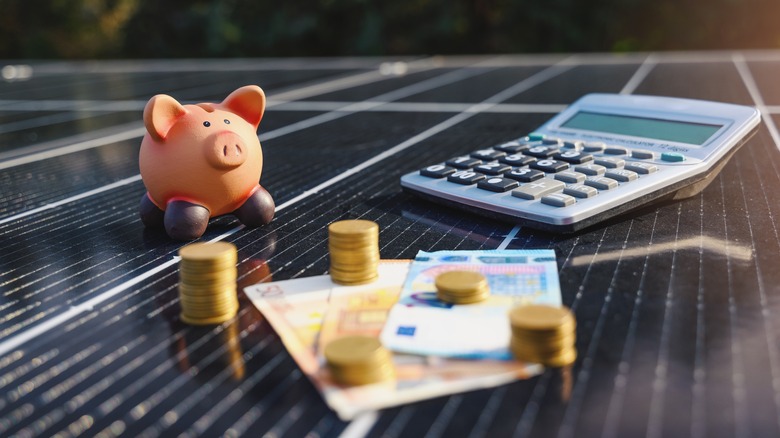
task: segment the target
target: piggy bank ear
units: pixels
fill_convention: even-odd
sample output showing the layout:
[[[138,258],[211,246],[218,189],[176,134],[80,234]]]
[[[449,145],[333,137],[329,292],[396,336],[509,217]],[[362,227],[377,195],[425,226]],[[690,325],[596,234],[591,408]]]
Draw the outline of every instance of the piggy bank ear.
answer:
[[[251,124],[257,129],[264,113],[266,100],[264,92],[260,87],[253,85],[249,85],[240,88],[231,93],[222,103],[221,105],[238,115]]]
[[[146,128],[151,137],[158,141],[164,141],[169,131],[179,118],[185,115],[187,111],[180,103],[170,96],[161,94],[152,97],[145,107],[143,117]]]

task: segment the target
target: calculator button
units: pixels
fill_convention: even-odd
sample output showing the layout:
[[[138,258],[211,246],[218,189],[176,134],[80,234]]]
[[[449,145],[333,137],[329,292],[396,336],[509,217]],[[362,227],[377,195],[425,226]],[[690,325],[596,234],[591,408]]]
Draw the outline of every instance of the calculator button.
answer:
[[[536,200],[548,194],[560,191],[565,187],[564,183],[547,178],[542,179],[534,182],[524,184],[512,191],[512,196],[530,200]]]
[[[682,154],[674,152],[665,152],[661,154],[661,160],[669,162],[681,162],[685,160],[685,156]]]
[[[505,152],[509,154],[516,154],[526,150],[531,146],[515,141],[504,143],[500,145],[494,146],[494,149],[499,150]]]
[[[624,155],[628,154],[628,149],[627,149],[623,147],[614,146],[610,146],[605,148],[603,152],[606,154],[611,155]]]
[[[575,171],[582,173],[589,176],[600,176],[604,174],[606,170],[606,167],[599,165],[590,163],[588,164],[575,166]]]
[[[556,173],[565,170],[569,168],[569,164],[565,162],[561,161],[554,160],[548,159],[543,159],[530,164],[529,167],[535,169],[543,171],[547,173]]]
[[[598,192],[595,188],[582,184],[567,184],[564,189],[563,193],[576,197],[581,198],[590,198],[598,194]]]
[[[594,160],[592,155],[575,150],[566,150],[560,152],[553,155],[553,159],[562,160],[574,164],[580,164]]]
[[[581,173],[567,170],[568,171],[563,171],[555,174],[555,179],[567,183],[581,183],[586,179],[586,175]]]
[[[485,179],[478,182],[477,187],[482,189],[489,190],[495,192],[505,192],[513,189],[518,187],[519,183],[516,181],[511,179],[499,177],[492,177]]]
[[[527,165],[536,161],[536,158],[517,153],[518,154],[511,154],[506,156],[499,159],[500,162],[511,165],[517,167]]]
[[[510,178],[525,183],[535,181],[540,179],[545,176],[544,172],[543,172],[525,167],[526,168],[520,168],[512,169],[511,171],[504,174],[504,177]]]
[[[577,150],[581,150],[583,145],[584,144],[580,141],[563,141],[562,147],[566,149]]]
[[[640,174],[648,174],[656,172],[658,170],[657,166],[649,163],[635,162],[630,162],[625,164],[624,168],[631,171],[636,172]]]
[[[456,157],[449,160],[445,162],[446,165],[460,169],[469,169],[477,165],[482,164],[482,161],[477,159],[466,156],[462,156],[460,157]]]
[[[564,207],[572,205],[576,203],[576,199],[572,196],[562,193],[554,193],[545,196],[541,198],[541,202],[547,205],[558,207]]]
[[[524,152],[527,156],[528,155],[540,158],[546,158],[552,156],[560,149],[556,146],[535,146],[530,148]]]
[[[636,180],[638,177],[637,173],[629,170],[621,169],[616,169],[614,170],[609,170],[605,173],[605,177],[610,178],[616,180],[620,182],[628,182]]]
[[[511,170],[511,166],[504,164],[496,162],[490,162],[492,163],[487,163],[474,167],[474,170],[485,174],[492,175],[498,175]]]
[[[485,149],[479,150],[474,152],[470,154],[472,158],[480,159],[486,161],[490,161],[495,160],[506,155],[506,153],[502,151],[498,151],[493,149]]]
[[[460,170],[448,176],[447,179],[448,181],[464,185],[470,185],[482,180],[485,179],[485,175],[468,170]]]
[[[534,132],[529,134],[524,138],[528,140],[529,141],[540,141],[542,140],[547,136],[544,134]]]
[[[602,157],[594,160],[595,164],[603,166],[607,168],[619,168],[625,166],[625,160],[618,158],[606,157]]]
[[[599,190],[609,190],[614,189],[618,187],[618,182],[612,179],[604,177],[598,176],[591,176],[586,178],[584,184],[595,188]],[[448,177],[452,179],[452,176]]]
[[[556,138],[551,138],[545,137],[547,138],[542,139],[542,143],[546,145],[560,145],[562,141],[560,139]]]
[[[604,143],[600,142],[587,142],[583,144],[583,151],[588,152],[600,152],[604,150],[606,146]]]
[[[631,157],[637,159],[654,159],[655,157],[655,153],[651,151],[643,150],[637,150],[635,149],[631,151]]]
[[[436,178],[442,178],[456,172],[455,168],[447,166],[440,164],[432,165],[420,170],[420,174],[427,177]]]

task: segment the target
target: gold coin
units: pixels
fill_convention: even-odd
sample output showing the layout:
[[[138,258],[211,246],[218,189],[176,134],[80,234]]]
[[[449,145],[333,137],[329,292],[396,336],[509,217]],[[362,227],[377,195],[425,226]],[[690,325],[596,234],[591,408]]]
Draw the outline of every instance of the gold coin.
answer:
[[[356,370],[344,370],[333,366],[329,366],[332,377],[338,382],[347,385],[362,385],[381,382],[395,379],[395,370],[391,361],[367,372],[356,372]]]
[[[453,304],[472,304],[484,301],[490,296],[489,291],[486,291],[470,295],[455,296],[441,292],[442,291],[437,292],[437,298],[442,301]]]
[[[236,293],[237,288],[236,283],[232,282],[216,285],[198,286],[180,282],[178,288],[180,295],[185,295],[193,297],[198,296],[211,296],[226,293]]]
[[[236,270],[236,260],[229,260],[219,264],[194,264],[182,262],[179,265],[180,272],[192,275],[207,274],[205,273],[230,272]]]
[[[544,305],[525,305],[515,307],[509,311],[509,316],[512,327],[520,330],[539,331],[557,331],[562,328],[570,328],[576,326],[576,321],[570,311],[564,307],[556,307]]]
[[[183,312],[180,315],[180,320],[188,324],[195,325],[210,325],[219,324],[229,320],[233,318],[236,314],[238,310],[238,305],[233,310],[225,314],[211,317],[191,317]]]
[[[334,261],[330,263],[330,269],[343,272],[351,272],[372,271],[376,271],[378,267],[378,262],[371,262],[356,264],[345,264]]]
[[[237,251],[235,245],[225,242],[214,242],[212,243],[197,243],[186,245],[179,250],[179,255],[182,259],[190,261],[200,261],[220,259],[234,257]]]
[[[378,224],[372,221],[366,220],[343,220],[341,221],[333,222],[328,227],[329,235],[338,237],[359,235],[378,235],[379,229]]]
[[[181,297],[180,302],[181,306],[188,309],[199,310],[215,310],[217,309],[226,310],[233,306],[237,304],[237,299],[224,299],[216,301],[207,302],[203,301],[193,301],[186,297]]]
[[[234,272],[233,274],[223,275],[200,276],[194,277],[180,276],[180,283],[184,283],[193,286],[216,286],[224,284],[234,283],[235,284],[237,280],[237,276]]]
[[[452,294],[462,295],[469,295],[483,290],[488,288],[487,279],[481,273],[473,271],[453,270],[437,275],[435,279],[435,285],[437,290],[442,290]]]
[[[324,355],[328,363],[338,366],[353,366],[363,364],[370,364],[387,355],[387,351],[378,339],[374,337],[358,335],[352,335],[339,338],[328,343],[324,350]]]
[[[378,243],[378,233],[374,233],[370,234],[361,234],[338,236],[340,235],[328,235],[328,245],[333,246],[338,248],[353,249],[361,247],[367,247],[375,245]]]
[[[518,349],[512,348],[511,350],[514,356],[519,360],[526,362],[539,363],[546,366],[555,367],[561,367],[572,364],[576,360],[577,352],[575,348],[567,348],[552,354],[542,354],[532,351],[526,351],[522,349]]]
[[[335,269],[331,269],[330,272],[331,277],[339,278],[346,281],[358,281],[365,280],[376,277],[379,274],[374,270],[364,270],[351,272],[349,271],[342,271]]]

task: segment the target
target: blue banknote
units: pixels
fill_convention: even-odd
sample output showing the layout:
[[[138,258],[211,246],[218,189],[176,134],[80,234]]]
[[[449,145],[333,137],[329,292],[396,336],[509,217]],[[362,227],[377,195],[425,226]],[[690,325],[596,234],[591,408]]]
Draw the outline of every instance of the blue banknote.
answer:
[[[419,252],[411,265],[398,301],[392,308],[381,335],[382,344],[393,351],[420,355],[475,359],[511,359],[508,347],[511,335],[508,313],[512,307],[525,304],[545,304],[555,306],[561,306],[561,295],[555,254],[553,250],[488,250],[484,251],[457,251]],[[490,298],[477,304],[457,305],[442,302],[436,298],[435,277],[449,270],[471,270],[480,272],[486,277],[490,288]]]

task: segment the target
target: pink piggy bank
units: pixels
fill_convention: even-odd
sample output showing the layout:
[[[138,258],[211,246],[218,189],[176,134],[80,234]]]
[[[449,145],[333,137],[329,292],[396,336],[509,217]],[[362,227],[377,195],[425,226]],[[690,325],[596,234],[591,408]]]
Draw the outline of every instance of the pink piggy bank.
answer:
[[[275,208],[272,196],[259,184],[263,163],[262,150],[256,131],[264,113],[265,96],[261,88],[251,85],[237,89],[220,103],[201,103],[193,105],[182,105],[169,95],[155,95],[146,105],[143,117],[147,132],[141,144],[139,161],[142,178],[147,190],[141,201],[140,216],[146,227],[164,227],[169,237],[179,240],[197,239],[204,233],[210,218],[231,213],[247,226],[259,226],[269,223],[273,217]]]

